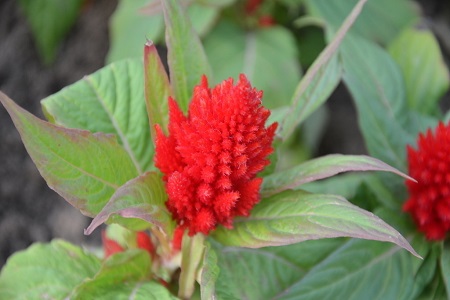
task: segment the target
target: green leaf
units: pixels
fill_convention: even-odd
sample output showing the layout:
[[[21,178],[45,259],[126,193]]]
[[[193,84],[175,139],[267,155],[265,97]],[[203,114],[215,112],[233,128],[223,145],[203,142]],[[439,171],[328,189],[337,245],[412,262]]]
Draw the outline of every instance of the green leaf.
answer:
[[[110,49],[107,56],[107,62],[110,63],[121,59],[133,57],[141,57],[142,53],[142,47],[147,39],[151,40],[157,44],[162,38],[164,23],[162,14],[157,14],[150,16],[146,15],[140,11],[150,0],[120,0],[117,8],[111,18],[110,25],[110,38],[111,42]]]
[[[353,36],[347,36],[341,47],[342,62],[344,69],[344,81],[352,95],[357,108],[359,123],[367,147],[371,155],[401,170],[406,170],[405,144],[414,144],[415,138],[407,133],[403,127],[406,122],[407,111],[403,81],[400,71],[395,63],[385,51],[370,41]]]
[[[244,73],[255,87],[264,91],[263,104],[269,108],[273,108],[288,104],[291,96],[300,78],[300,68],[295,40],[292,34],[285,28],[278,26],[250,31],[244,31],[232,22],[222,21],[215,28],[205,39],[204,44],[214,75],[214,82],[218,83],[230,77],[237,78],[239,74]]]
[[[226,247],[222,246],[216,242],[211,242],[213,249],[217,254],[217,262],[220,269],[219,277],[216,283],[216,293],[217,299],[278,299],[275,296],[288,288],[300,279],[316,264],[318,264],[337,248],[344,241],[341,239],[322,239],[324,240],[309,241],[288,246],[253,249],[233,247]]]
[[[353,237],[394,243],[416,255],[418,255],[405,239],[393,228],[371,213],[361,209],[339,196],[331,195],[312,194],[301,190],[297,191],[286,191],[265,199],[255,206],[250,216],[245,218],[236,218],[233,225],[235,229],[231,230],[220,227],[215,231],[214,236],[217,240],[226,245],[254,248],[269,246],[287,245],[303,241],[314,239],[338,237]]]
[[[131,223],[126,219],[116,217],[119,216],[126,218],[137,218],[161,227],[165,233],[171,235],[174,225],[170,214],[165,207],[165,203],[167,196],[160,174],[155,172],[147,172],[140,176],[131,180],[116,190],[109,201],[98,215],[94,218],[89,226],[85,231],[85,234],[91,234],[96,228],[109,219],[112,223],[118,223],[128,228],[136,230],[143,230],[142,223],[135,224]]]
[[[409,108],[427,114],[434,114],[438,108],[438,103],[443,94],[449,89],[450,80],[448,70],[442,56],[438,42],[431,31],[411,28],[406,30],[396,39],[389,45],[389,51],[391,55],[400,67],[405,81],[407,103]]]
[[[405,0],[378,0],[374,1],[369,1],[350,32],[361,35],[372,40],[383,44],[387,44],[399,34],[403,28],[412,24],[418,19],[418,13],[411,1]],[[332,30],[336,30],[355,5],[358,0],[335,1],[321,0],[306,0],[305,3],[310,14],[317,17],[321,17],[331,28]]]
[[[325,49],[320,54],[301,80],[296,89],[291,101],[291,108],[279,128],[279,135],[285,140],[290,136],[296,127],[322,104],[326,101],[338,84],[340,80],[342,71],[336,55],[338,49],[344,37],[357,18],[367,0],[359,0],[336,33],[333,39]]]
[[[155,46],[152,42],[148,41],[144,48],[145,95],[147,111],[149,120],[152,137],[153,142],[155,139],[154,125],[158,123],[166,134],[169,116],[168,109],[168,100],[169,96],[173,95],[168,76]]]
[[[448,241],[443,243],[445,244],[444,245],[442,253],[439,261],[443,279],[447,293],[447,295],[450,295],[450,242]]]
[[[407,253],[392,245],[361,240],[349,240],[330,255],[310,270],[301,278],[287,288],[279,292],[274,298],[279,299],[325,299],[331,295],[335,299],[410,299],[414,283],[414,274],[411,262],[412,259],[418,260]]]
[[[74,290],[71,299],[106,299],[153,299],[157,300],[162,299],[175,299],[166,288],[155,282],[144,281],[151,272],[151,261],[148,253],[140,249],[134,249],[115,254],[107,259],[98,273],[91,279],[87,279]]]
[[[29,154],[49,186],[85,215],[94,216],[101,210],[116,190],[128,180],[138,175],[135,166],[127,153],[118,143],[114,136],[101,133],[91,133],[85,130],[69,129],[57,126],[41,120],[37,118],[18,106],[4,94],[0,92],[0,101],[8,111],[16,127]]]
[[[128,282],[117,284],[112,284],[105,286],[96,287],[95,291],[89,291],[89,293],[82,293],[80,297],[71,298],[82,300],[86,299],[107,300],[113,299],[116,300],[127,300],[131,299],[136,300],[174,300],[179,299],[172,295],[165,287],[158,283],[153,281],[140,281],[135,282]]]
[[[265,197],[281,192],[288,189],[294,189],[305,183],[333,176],[339,173],[351,171],[382,171],[391,172],[412,180],[413,179],[386,164],[381,161],[371,157],[363,155],[346,155],[337,154],[333,155],[329,155],[310,160],[306,162],[284,171],[274,173],[264,178],[262,189],[262,195]]]
[[[144,78],[142,60],[136,59],[114,63],[100,70],[65,88],[59,92],[46,98],[42,102],[44,113],[51,122],[66,127],[84,129],[94,132],[112,133],[118,137],[120,143],[129,154],[137,170],[141,173],[152,168],[153,164],[153,148],[151,143],[149,123],[146,111],[143,82]]]
[[[19,3],[21,8],[28,20],[37,46],[38,51],[46,64],[53,62],[59,45],[76,21],[84,0],[69,0],[65,1],[55,0],[20,0]]]
[[[216,282],[218,278],[220,271],[219,267],[217,264],[218,259],[216,252],[212,248],[210,243],[206,241],[205,246],[205,250],[203,256],[203,261],[201,275],[200,279],[201,299],[206,300],[213,299],[217,299],[216,290]]]
[[[198,36],[203,37],[209,33],[212,28],[215,24],[220,15],[220,10],[212,5],[201,3],[202,2],[197,3],[193,2],[188,8],[187,12],[193,28],[198,35]]]
[[[170,80],[174,93],[176,99],[182,110],[186,112],[190,101],[194,86],[199,83],[202,75],[210,76],[210,67],[199,38],[195,33],[192,27],[189,19],[177,0],[162,0],[166,29],[166,42],[168,50],[168,63],[170,72]]]
[[[25,250],[16,253],[10,257],[0,273],[0,299],[67,299],[74,288],[86,278],[94,276],[100,267],[100,261],[96,256],[86,253],[82,249],[64,241],[59,240],[55,240],[48,244],[37,243]]]

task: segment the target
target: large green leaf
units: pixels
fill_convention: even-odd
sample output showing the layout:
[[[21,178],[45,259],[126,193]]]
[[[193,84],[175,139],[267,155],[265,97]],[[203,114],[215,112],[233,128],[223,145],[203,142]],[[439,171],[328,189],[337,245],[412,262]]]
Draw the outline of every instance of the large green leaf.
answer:
[[[120,0],[117,8],[111,18],[110,25],[110,37],[111,43],[107,58],[107,62],[111,62],[126,58],[142,56],[142,48],[146,39],[151,40],[156,43],[161,39],[164,27],[164,23],[162,14],[157,14],[150,16],[146,15],[140,11],[150,0]],[[156,0],[155,3],[160,2]]]
[[[31,26],[31,30],[34,36],[38,50],[45,63],[50,63],[54,60],[59,44],[75,22],[76,20],[84,0],[68,0],[64,1],[56,0],[19,0],[20,5]]]
[[[194,86],[199,83],[202,75],[210,76],[210,68],[200,40],[192,27],[189,19],[182,6],[175,0],[162,0],[166,30],[166,42],[168,50],[168,61],[170,73],[170,80],[174,93],[176,99],[182,110],[186,112],[191,98]]]
[[[116,190],[109,201],[98,215],[92,221],[89,227],[85,230],[85,234],[90,234],[96,228],[109,219],[112,223],[118,223],[132,229],[139,230],[143,229],[141,223],[131,222],[122,218],[117,218],[117,216],[121,216],[125,218],[137,218],[156,225],[162,228],[166,234],[171,235],[174,225],[170,214],[165,207],[165,202],[167,198],[162,180],[160,174],[155,172],[149,172],[131,180]]]
[[[286,245],[313,239],[340,237],[353,237],[394,243],[416,255],[416,253],[403,236],[390,226],[373,214],[361,209],[339,196],[332,195],[314,194],[299,190],[297,191],[286,191],[265,199],[252,210],[252,214],[248,217],[234,219],[233,230],[218,227],[213,236],[225,245],[255,248],[267,246],[273,246]]]
[[[341,46],[342,61],[344,69],[344,81],[351,93],[357,108],[360,127],[370,154],[375,157],[401,170],[405,170],[405,144],[414,144],[415,139],[404,130],[403,126],[406,122],[407,112],[403,79],[396,64],[384,50],[370,41],[357,37],[348,35]]]
[[[286,29],[278,26],[250,31],[244,31],[235,24],[227,21],[222,21],[215,28],[211,34],[207,36],[204,42],[205,48],[214,73],[214,82],[218,83],[230,77],[237,78],[240,73],[245,73],[254,86],[264,91],[263,104],[269,108],[273,108],[288,104],[291,97],[300,78],[300,69],[295,41],[293,35]]]
[[[411,1],[405,0],[369,0],[360,17],[355,23],[351,31],[353,33],[357,33],[374,41],[386,44],[398,35],[402,29],[411,24],[418,19],[418,14]],[[335,1],[323,0],[306,0],[305,2],[310,13],[315,16],[320,17],[330,26],[332,30],[336,30],[358,1],[358,0]]]
[[[303,184],[335,175],[339,173],[350,171],[382,171],[391,172],[407,178],[409,177],[379,160],[365,155],[344,155],[336,154],[334,155],[329,155],[310,160],[306,162],[287,170],[270,174],[264,178],[262,189],[263,196],[269,196],[288,189],[293,189]]]
[[[438,102],[449,86],[450,81],[447,67],[444,61],[437,41],[432,32],[424,29],[407,29],[389,46],[389,52],[400,67],[405,80],[406,92],[406,96],[408,107],[421,113],[430,114],[436,113],[438,106]]]
[[[393,245],[361,240],[349,240],[325,259],[308,271],[303,277],[274,296],[275,299],[326,299],[332,295],[333,299],[410,299],[414,284],[414,274],[411,259],[417,259]]]
[[[155,282],[145,281],[151,271],[151,261],[148,253],[139,249],[134,249],[124,252],[115,254],[106,260],[99,271],[93,278],[87,279],[74,290],[71,299],[77,300],[94,299],[153,299],[158,300],[171,299],[175,299],[165,287]]]
[[[37,118],[18,106],[4,94],[0,92],[0,101],[8,111],[17,129],[28,152],[47,184],[71,204],[81,210],[82,213],[88,216],[95,216],[104,206],[113,194],[122,184],[138,175],[135,166],[127,153],[118,143],[114,136],[101,133],[93,133],[83,130],[63,128],[41,120]]]
[[[0,299],[67,299],[71,293],[73,289],[85,279],[94,276],[100,267],[100,261],[96,256],[86,253],[80,248],[60,240],[55,240],[48,244],[34,244],[26,250],[18,252],[9,258],[0,275]]]
[[[100,70],[65,88],[59,92],[46,98],[42,102],[43,110],[50,122],[66,127],[84,129],[94,132],[110,133],[115,134],[133,161],[140,174],[153,167],[153,147],[151,142],[149,124],[146,109],[144,94],[144,76],[142,60],[136,59],[114,63]]]
[[[217,254],[217,263],[220,268],[219,276],[216,282],[216,295],[217,299],[279,299],[274,297],[285,290],[290,286],[299,281],[314,265],[319,263],[323,260],[338,247],[342,244],[343,239],[325,239],[316,241],[309,241],[288,246],[253,249],[234,247],[224,247],[212,241],[213,249]]]

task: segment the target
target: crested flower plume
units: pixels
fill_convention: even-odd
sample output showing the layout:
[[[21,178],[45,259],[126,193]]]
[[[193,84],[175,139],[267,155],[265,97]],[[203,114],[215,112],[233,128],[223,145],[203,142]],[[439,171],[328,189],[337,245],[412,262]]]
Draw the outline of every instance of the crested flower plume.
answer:
[[[406,182],[410,197],[404,204],[403,209],[411,214],[420,231],[424,233],[429,240],[441,240],[445,238],[446,234],[450,229],[450,124],[446,126],[442,123],[439,123],[434,136],[430,128],[426,134],[419,134],[418,145],[418,149],[416,150],[409,146],[407,146],[409,167],[409,175],[416,179],[417,183],[410,181]]]
[[[188,229],[191,236],[199,232],[207,234],[221,224],[231,229],[234,216],[248,216],[254,205],[260,200],[259,191],[262,179],[255,176],[269,164],[268,155],[273,152],[272,143],[277,124],[275,123],[266,128],[265,124],[270,114],[269,110],[261,106],[262,92],[252,87],[244,75],[240,75],[238,83],[234,86],[231,78],[213,88],[209,88],[207,78],[203,75],[201,85],[195,86],[187,117],[183,114],[175,101],[169,97],[170,122],[168,127],[169,137],[164,135],[161,128],[157,125],[155,165],[163,172],[168,196],[167,207],[180,227]]]

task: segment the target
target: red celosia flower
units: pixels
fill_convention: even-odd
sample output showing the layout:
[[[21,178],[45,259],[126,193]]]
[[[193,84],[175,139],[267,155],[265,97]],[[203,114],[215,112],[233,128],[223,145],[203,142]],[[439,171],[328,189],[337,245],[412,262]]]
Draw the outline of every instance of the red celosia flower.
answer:
[[[266,157],[274,151],[271,145],[277,125],[276,123],[266,128],[265,123],[271,112],[261,106],[262,92],[253,88],[244,75],[240,75],[238,83],[234,86],[231,78],[211,89],[208,86],[207,78],[203,76],[201,84],[195,87],[187,118],[183,115],[175,101],[169,97],[170,122],[168,138],[164,135],[159,126],[155,126],[157,131],[155,164],[164,174],[168,196],[167,207],[181,228],[188,228],[190,236],[199,232],[207,234],[221,224],[228,228],[232,228],[232,219],[236,216],[248,216],[250,211],[259,200],[259,191],[262,180],[255,175],[271,162]]]
[[[404,211],[410,212],[420,231],[424,232],[429,240],[442,240],[450,229],[450,124],[446,126],[442,123],[439,123],[434,136],[430,128],[426,134],[420,134],[418,141],[418,150],[414,150],[411,146],[407,146],[409,166],[409,174],[418,181],[417,183],[410,181],[406,181],[410,196],[403,206]]]

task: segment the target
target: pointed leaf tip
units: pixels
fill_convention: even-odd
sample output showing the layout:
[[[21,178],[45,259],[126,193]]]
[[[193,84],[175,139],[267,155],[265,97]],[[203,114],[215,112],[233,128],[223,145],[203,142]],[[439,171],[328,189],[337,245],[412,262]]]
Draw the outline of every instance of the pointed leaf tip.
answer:
[[[151,223],[160,227],[167,233],[171,233],[173,229],[173,222],[170,215],[165,206],[165,201],[167,197],[160,175],[155,172],[148,172],[131,180],[116,190],[109,201],[98,215],[94,218],[89,226],[84,232],[87,235],[91,234],[96,228],[109,219],[119,216],[126,218],[131,218],[140,219],[146,222]],[[112,219],[113,222],[119,223],[127,227],[127,221],[120,218]]]
[[[54,190],[73,206],[77,208],[84,214],[88,216],[94,216],[101,210],[115,190],[128,180],[137,176],[137,171],[129,155],[118,143],[116,137],[110,134],[98,133],[94,134],[85,130],[64,128],[39,119],[16,104],[8,97],[0,91],[0,100],[10,115],[32,160],[50,188]]]

